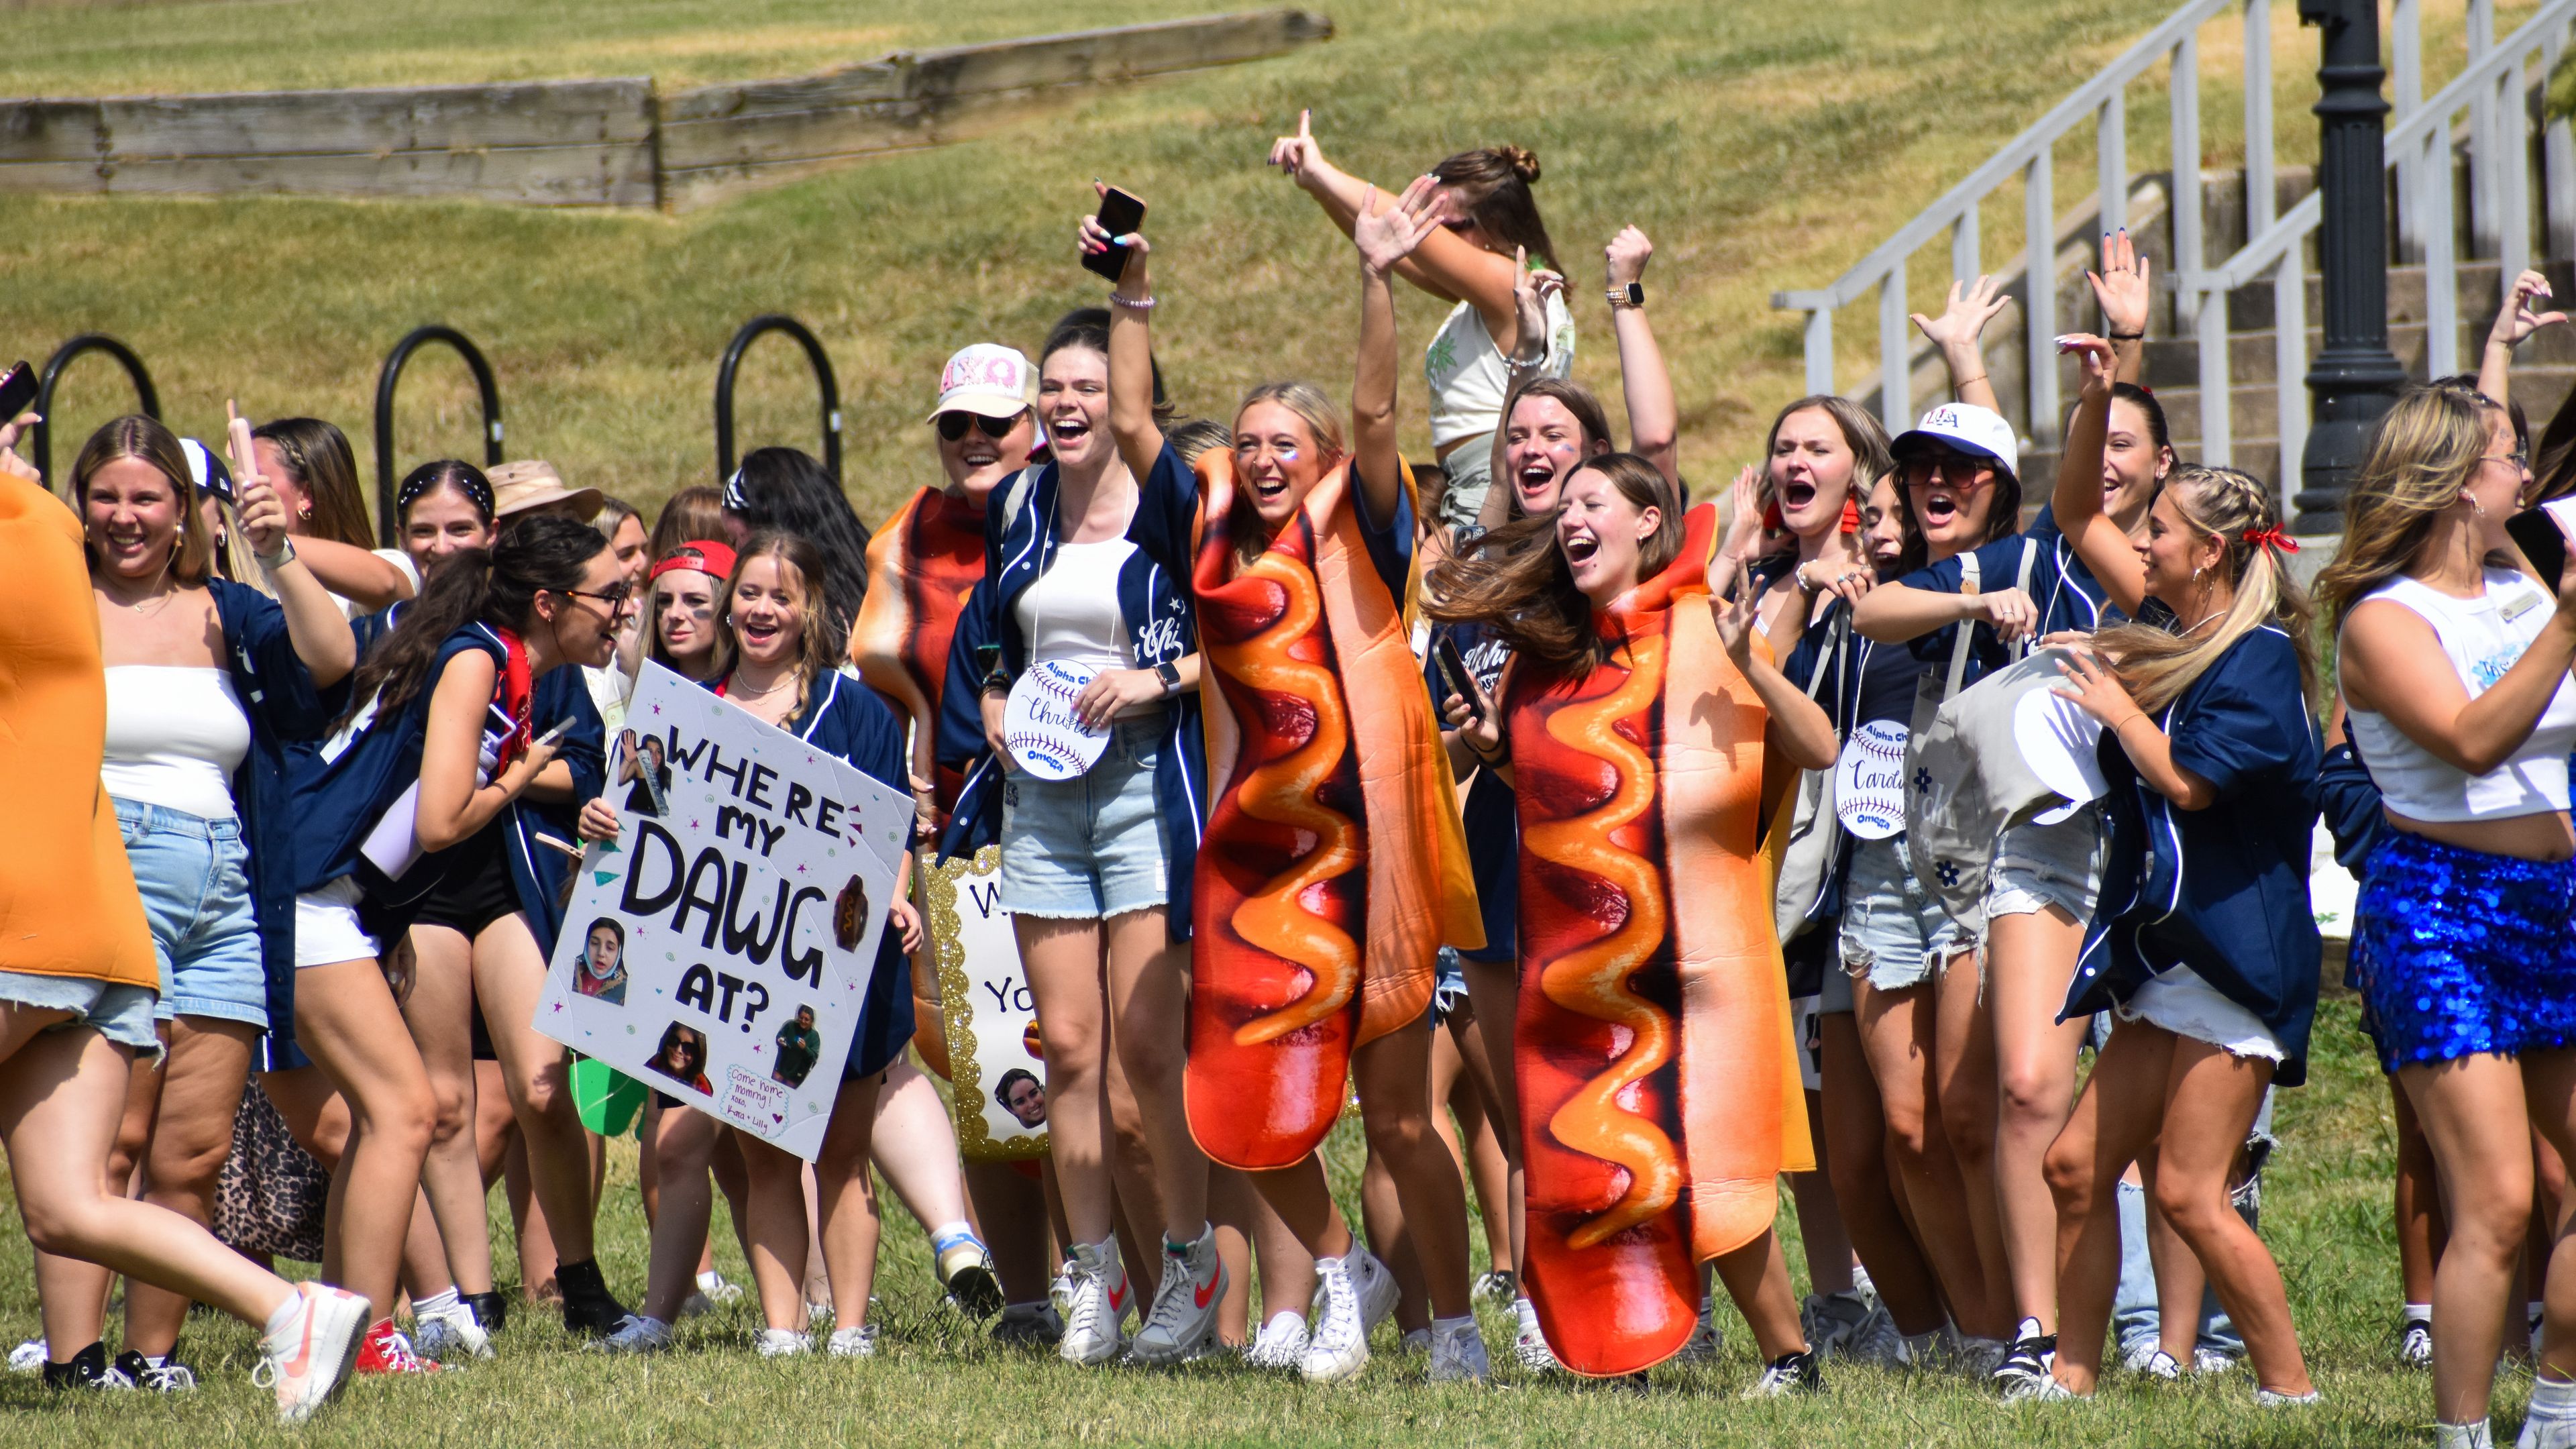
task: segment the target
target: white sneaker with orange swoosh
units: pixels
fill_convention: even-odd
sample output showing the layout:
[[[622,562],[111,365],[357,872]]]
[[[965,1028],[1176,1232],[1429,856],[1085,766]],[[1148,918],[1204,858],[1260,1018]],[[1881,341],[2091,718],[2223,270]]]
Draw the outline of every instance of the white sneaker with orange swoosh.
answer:
[[[1217,1314],[1227,1286],[1227,1274],[1217,1249],[1211,1224],[1190,1244],[1175,1247],[1166,1239],[1166,1259],[1156,1297],[1132,1348],[1133,1358],[1150,1365],[1182,1362],[1203,1350],[1215,1335]]]
[[[369,1323],[367,1300],[321,1283],[296,1284],[299,1301],[290,1320],[262,1337],[259,1362],[253,1372],[254,1383],[273,1388],[281,1423],[302,1423],[344,1387],[354,1371],[357,1349]]]
[[[1111,1360],[1126,1346],[1122,1320],[1128,1310],[1132,1287],[1121,1263],[1115,1237],[1098,1244],[1075,1243],[1064,1268],[1069,1287],[1064,1334],[1058,1345],[1060,1357],[1075,1364],[1094,1365]]]

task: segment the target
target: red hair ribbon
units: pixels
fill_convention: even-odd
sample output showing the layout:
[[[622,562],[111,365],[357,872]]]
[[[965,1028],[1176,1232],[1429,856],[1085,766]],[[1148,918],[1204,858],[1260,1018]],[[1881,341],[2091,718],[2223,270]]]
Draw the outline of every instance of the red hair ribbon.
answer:
[[[2264,528],[2248,529],[2241,536],[2244,542],[2258,546],[2270,546],[2292,553],[2300,552],[2300,544],[2275,524]]]

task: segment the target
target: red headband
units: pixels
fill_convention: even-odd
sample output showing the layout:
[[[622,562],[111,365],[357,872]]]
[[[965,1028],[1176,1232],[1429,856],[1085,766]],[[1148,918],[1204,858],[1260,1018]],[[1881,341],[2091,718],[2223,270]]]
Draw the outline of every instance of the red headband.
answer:
[[[2300,544],[2275,524],[2267,527],[2245,530],[2241,536],[2243,542],[2257,546],[2270,546],[2292,553],[2300,552]]]
[[[719,580],[729,578],[736,567],[737,557],[734,549],[725,543],[710,541],[693,541],[676,546],[652,567],[648,581],[657,580],[665,573],[680,570],[702,571]]]

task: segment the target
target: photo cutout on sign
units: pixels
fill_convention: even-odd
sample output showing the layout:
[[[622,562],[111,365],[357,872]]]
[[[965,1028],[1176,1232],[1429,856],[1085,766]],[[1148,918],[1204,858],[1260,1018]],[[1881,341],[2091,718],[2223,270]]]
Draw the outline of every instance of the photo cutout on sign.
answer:
[[[771,1080],[792,1087],[802,1086],[822,1053],[823,1045],[821,1035],[817,1029],[815,1007],[802,1003],[789,1021],[781,1026],[775,1037],[776,1056],[771,1073]]]
[[[624,964],[625,932],[623,925],[613,918],[601,917],[593,921],[587,931],[585,949],[575,965],[574,986],[577,994],[613,1005],[623,1005],[630,977]]]
[[[711,1095],[712,1088],[704,1072],[707,1055],[706,1039],[700,1031],[674,1020],[663,1032],[657,1052],[646,1064],[649,1068],[686,1086],[702,1095]]]

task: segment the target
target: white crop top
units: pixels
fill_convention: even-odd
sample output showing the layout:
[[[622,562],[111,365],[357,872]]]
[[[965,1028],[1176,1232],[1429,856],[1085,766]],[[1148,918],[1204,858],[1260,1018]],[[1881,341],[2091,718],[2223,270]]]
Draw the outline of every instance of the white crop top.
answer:
[[[1425,370],[1434,448],[1495,430],[1510,381],[1508,364],[1472,302],[1459,302],[1425,349]],[[1575,352],[1574,325],[1561,293],[1547,297],[1548,347],[1540,368],[1541,375],[1558,378],[1569,376]]]
[[[160,806],[209,820],[232,819],[237,813],[230,782],[251,747],[251,730],[228,670],[210,667],[123,665],[106,668],[107,715],[101,781],[108,794],[119,800]]]
[[[2576,686],[2563,677],[2531,734],[2508,760],[2488,774],[2472,777],[2415,743],[2379,713],[2354,709],[2349,714],[2349,729],[2389,811],[2408,818],[2432,823],[2500,819],[2569,808],[2568,756],[2576,740]],[[2489,568],[2481,598],[2457,599],[2409,577],[2393,578],[2364,598],[2400,604],[2427,620],[2471,699],[2483,694],[2505,675],[2553,616],[2554,599],[2523,573]]]
[[[1136,547],[1124,537],[1095,542],[1058,544],[1047,570],[1019,595],[1015,608],[1016,620],[1027,643],[1029,664],[1051,661],[1077,662],[1098,670],[1132,667],[1132,646],[1118,595],[1119,574]]]

